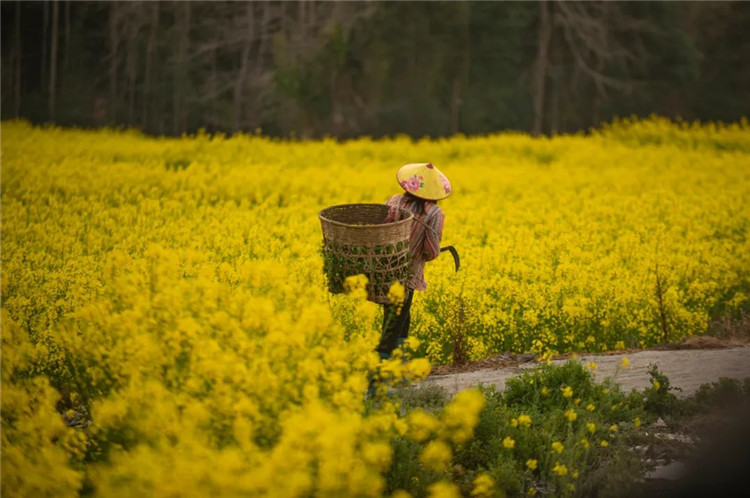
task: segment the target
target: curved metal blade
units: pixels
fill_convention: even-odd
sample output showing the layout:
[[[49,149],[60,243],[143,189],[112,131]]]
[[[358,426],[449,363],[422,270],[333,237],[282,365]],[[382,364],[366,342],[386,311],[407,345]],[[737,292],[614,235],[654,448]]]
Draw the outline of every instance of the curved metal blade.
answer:
[[[453,257],[455,266],[455,271],[457,272],[460,268],[460,260],[459,255],[457,251],[454,246],[441,247],[440,252],[449,251]]]

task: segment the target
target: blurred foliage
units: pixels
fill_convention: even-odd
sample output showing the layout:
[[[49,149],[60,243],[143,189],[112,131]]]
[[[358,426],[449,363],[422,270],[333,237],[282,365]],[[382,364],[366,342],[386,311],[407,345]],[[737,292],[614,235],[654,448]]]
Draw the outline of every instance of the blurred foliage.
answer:
[[[4,117],[23,117],[35,122],[53,121],[63,125],[136,127],[153,134],[177,135],[202,129],[225,132],[262,130],[265,135],[310,137],[408,134],[413,137],[487,133],[507,129],[553,133],[585,130],[618,116],[658,114],[674,118],[733,121],[748,114],[750,31],[750,4],[739,2],[260,2],[70,2],[58,4],[56,76],[52,82],[52,2],[2,3],[2,101]],[[540,64],[541,9],[548,9],[551,31],[547,58]],[[535,127],[535,102],[541,100],[541,114]],[[52,105],[50,88],[56,89]]]

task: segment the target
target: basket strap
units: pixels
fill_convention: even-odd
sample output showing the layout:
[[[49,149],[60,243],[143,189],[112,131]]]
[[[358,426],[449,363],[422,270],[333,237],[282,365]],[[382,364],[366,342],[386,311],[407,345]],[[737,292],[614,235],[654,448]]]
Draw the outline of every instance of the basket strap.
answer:
[[[436,229],[429,225],[419,217],[415,215],[413,220],[415,220],[419,223],[425,228],[429,230],[438,236],[440,235],[437,231]],[[424,220],[431,218],[436,211],[434,208],[429,214],[424,215]]]
[[[427,224],[419,215],[413,213],[413,219],[423,226],[425,228],[429,230],[433,233],[438,236],[440,235],[437,230]],[[437,208],[437,206],[433,204],[433,209],[431,209],[429,213],[424,214],[424,219],[426,220],[434,215],[438,211],[434,208]],[[396,208],[397,210],[402,209],[402,201],[406,198],[402,194],[398,200]]]

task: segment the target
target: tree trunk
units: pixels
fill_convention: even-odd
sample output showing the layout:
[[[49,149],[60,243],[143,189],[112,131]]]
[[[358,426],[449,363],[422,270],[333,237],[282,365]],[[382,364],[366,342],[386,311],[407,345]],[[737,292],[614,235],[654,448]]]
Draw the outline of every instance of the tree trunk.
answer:
[[[547,72],[547,82],[545,86],[546,93],[550,98],[546,106],[547,112],[546,126],[550,135],[555,135],[559,133],[561,129],[561,92],[563,88],[564,58],[559,45],[551,44],[548,51],[549,64],[549,68]],[[573,98],[569,94],[568,99]]]
[[[240,127],[240,117],[242,113],[242,95],[248,70],[248,62],[253,39],[254,29],[254,3],[247,3],[247,24],[241,58],[240,65],[240,69],[235,83],[233,95],[233,130],[238,131]]]
[[[173,133],[176,135],[186,131],[186,95],[187,63],[187,57],[191,19],[191,2],[184,2],[178,7],[182,7],[182,11],[179,17],[179,38],[178,51],[175,72],[175,92],[173,102]]]
[[[561,129],[561,104],[560,99],[561,83],[556,77],[552,82],[551,95],[552,93],[551,113],[549,126],[551,135],[557,135]]]
[[[315,29],[316,23],[316,1],[310,1],[308,5],[308,16],[307,14],[308,22],[308,26],[304,29],[306,29],[306,33],[310,33],[311,31]]]
[[[70,0],[66,0],[65,29],[65,45],[63,61],[63,69],[62,73],[63,85],[67,74],[69,63],[70,50],[71,50],[70,44],[71,26],[70,20],[71,2]]]
[[[48,48],[48,36],[49,14],[48,4],[47,0],[42,2],[43,14],[43,25],[42,48],[40,75],[40,89],[43,93],[47,82],[47,68],[48,56],[47,52]]]
[[[52,5],[53,5],[51,38],[50,57],[50,74],[48,90],[49,91],[48,112],[49,119],[54,122],[55,121],[56,99],[57,61],[58,39],[59,9],[59,0],[53,0]]]
[[[14,44],[15,59],[14,60],[15,65],[14,70],[14,114],[16,118],[20,118],[21,96],[21,60],[22,56],[21,37],[21,29],[20,25],[21,17],[21,7],[20,0],[16,0],[16,16],[15,21]]]
[[[463,94],[466,95],[468,94],[470,79],[471,57],[471,2],[463,2],[465,18],[464,29],[464,42],[463,67]]]
[[[263,65],[266,49],[268,36],[267,35],[267,26],[270,16],[270,1],[266,1],[262,3],[263,7],[263,14],[261,20],[260,28],[258,33],[259,39],[259,44],[255,67],[255,71],[256,75],[260,75],[263,70]]]
[[[454,79],[451,100],[451,118],[450,133],[456,135],[459,131],[459,118],[460,108],[463,103],[462,94],[465,94],[468,86],[470,63],[470,6],[469,2],[461,2],[460,7],[462,20],[464,43],[461,58],[460,70],[456,72]]]
[[[307,22],[308,24],[307,15],[307,10],[306,6],[307,4],[305,0],[298,0],[297,4],[298,8],[298,20],[299,32],[298,37],[303,43],[306,38],[307,30]]]
[[[209,122],[213,127],[217,127],[221,126],[218,122],[217,104],[219,100],[219,97],[217,93],[217,61],[216,48],[213,48],[211,52],[211,69],[208,82],[209,94],[212,96],[208,102],[209,110]]]
[[[145,63],[144,86],[142,102],[142,106],[141,125],[143,129],[147,129],[149,121],[149,112],[152,99],[151,93],[152,81],[152,77],[153,57],[156,46],[159,23],[159,3],[158,1],[151,4],[152,12],[149,34],[146,48]]]
[[[461,89],[460,74],[457,72],[453,80],[452,87],[451,98],[450,121],[450,133],[453,135],[457,134],[458,130],[458,114],[460,102]]]
[[[533,134],[538,136],[542,133],[544,124],[544,111],[547,70],[549,62],[549,45],[552,28],[549,12],[548,0],[540,0],[540,19],[538,29],[538,50],[534,76],[534,115]]]
[[[110,62],[109,72],[110,82],[109,80],[110,120],[112,125],[116,124],[117,114],[117,52],[119,43],[118,26],[119,6],[117,1],[113,1],[110,8],[109,25],[109,64]]]
[[[595,90],[594,93],[592,104],[591,122],[590,125],[592,127],[598,127],[601,123],[600,112],[601,108],[602,98],[601,92]],[[597,67],[597,72],[602,73],[604,69],[604,61],[605,60],[601,59]]]
[[[136,38],[129,38],[127,43],[126,69],[128,88],[128,125],[131,126],[134,124],[135,106],[135,94],[136,72],[136,58],[137,56],[135,52],[137,47],[136,42]]]

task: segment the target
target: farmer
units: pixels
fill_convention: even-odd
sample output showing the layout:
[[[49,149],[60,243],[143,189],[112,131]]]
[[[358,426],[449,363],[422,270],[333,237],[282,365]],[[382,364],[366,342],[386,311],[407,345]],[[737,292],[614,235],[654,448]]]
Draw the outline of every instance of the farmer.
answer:
[[[410,323],[410,310],[414,290],[426,291],[427,284],[424,278],[424,269],[425,263],[439,257],[444,219],[444,214],[436,202],[450,196],[452,186],[446,176],[430,163],[415,163],[402,166],[397,173],[397,180],[406,193],[393,195],[386,203],[390,208],[387,217],[386,222],[398,221],[400,217],[399,207],[410,212],[415,216],[410,238],[411,276],[405,285],[404,300],[400,308],[393,304],[384,305],[383,326],[380,341],[376,349],[382,359],[388,359],[395,348],[400,346],[408,335]]]

